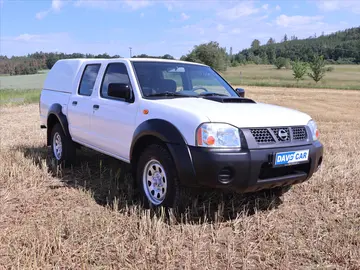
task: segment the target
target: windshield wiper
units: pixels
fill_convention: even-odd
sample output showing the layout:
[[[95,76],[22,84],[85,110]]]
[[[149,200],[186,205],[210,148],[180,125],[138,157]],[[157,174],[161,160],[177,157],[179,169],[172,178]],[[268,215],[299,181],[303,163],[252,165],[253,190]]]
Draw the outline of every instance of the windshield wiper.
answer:
[[[192,96],[181,94],[178,92],[170,92],[166,91],[166,92],[159,93],[147,95],[147,97],[160,97],[165,96],[180,97],[192,97]]]
[[[228,95],[222,94],[211,92],[203,92],[198,95],[200,96],[226,96]]]

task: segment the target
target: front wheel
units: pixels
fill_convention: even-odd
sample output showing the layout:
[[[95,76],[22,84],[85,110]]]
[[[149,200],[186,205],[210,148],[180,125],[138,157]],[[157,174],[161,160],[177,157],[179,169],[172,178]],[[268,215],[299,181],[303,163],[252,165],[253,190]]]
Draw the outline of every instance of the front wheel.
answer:
[[[180,194],[180,187],[175,166],[171,156],[167,149],[163,145],[155,144],[147,147],[143,152],[138,160],[136,177],[137,179],[137,185],[141,191],[141,195],[144,206],[154,208],[162,206],[172,208],[179,206]]]

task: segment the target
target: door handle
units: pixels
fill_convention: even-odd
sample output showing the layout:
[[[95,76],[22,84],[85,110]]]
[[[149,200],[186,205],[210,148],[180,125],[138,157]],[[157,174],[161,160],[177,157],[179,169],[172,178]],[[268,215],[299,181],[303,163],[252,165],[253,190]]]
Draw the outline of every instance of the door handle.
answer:
[[[72,104],[74,106],[76,106],[78,102],[77,101],[73,101]]]
[[[93,109],[97,110],[98,108],[99,110],[99,105],[93,105]]]

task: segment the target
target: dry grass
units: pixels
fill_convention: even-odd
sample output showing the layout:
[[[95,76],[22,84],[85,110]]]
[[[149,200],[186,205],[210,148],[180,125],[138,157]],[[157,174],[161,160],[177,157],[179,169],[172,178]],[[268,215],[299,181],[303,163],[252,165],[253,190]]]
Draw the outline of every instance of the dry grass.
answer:
[[[0,176],[0,268],[81,269],[232,269],[360,269],[360,93],[352,91],[334,91],[303,89],[262,88],[248,87],[248,95],[259,101],[280,104],[310,113],[319,123],[322,141],[325,147],[325,158],[323,167],[309,182],[296,186],[279,201],[261,196],[241,196],[207,193],[205,198],[199,198],[183,220],[151,215],[132,200],[131,181],[120,162],[89,151],[82,151],[76,167],[51,175],[46,168],[45,131],[39,129],[38,105],[32,105],[0,108],[1,131]]]

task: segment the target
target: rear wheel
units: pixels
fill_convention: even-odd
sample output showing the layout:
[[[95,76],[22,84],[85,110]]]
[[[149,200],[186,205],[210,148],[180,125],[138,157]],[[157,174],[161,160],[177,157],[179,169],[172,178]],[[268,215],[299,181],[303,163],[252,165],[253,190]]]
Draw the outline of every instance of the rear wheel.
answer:
[[[170,154],[164,146],[158,144],[154,144],[149,146],[144,150],[139,158],[137,165],[136,179],[138,188],[140,189],[142,200],[145,207],[155,208],[162,206],[172,208],[179,206],[180,200],[180,187],[174,163]]]
[[[51,147],[52,157],[54,158],[58,165],[66,165],[70,164],[74,162],[76,157],[76,149],[75,144],[71,139],[70,137],[65,135],[61,125],[58,123],[56,124],[55,124],[51,131]]]

